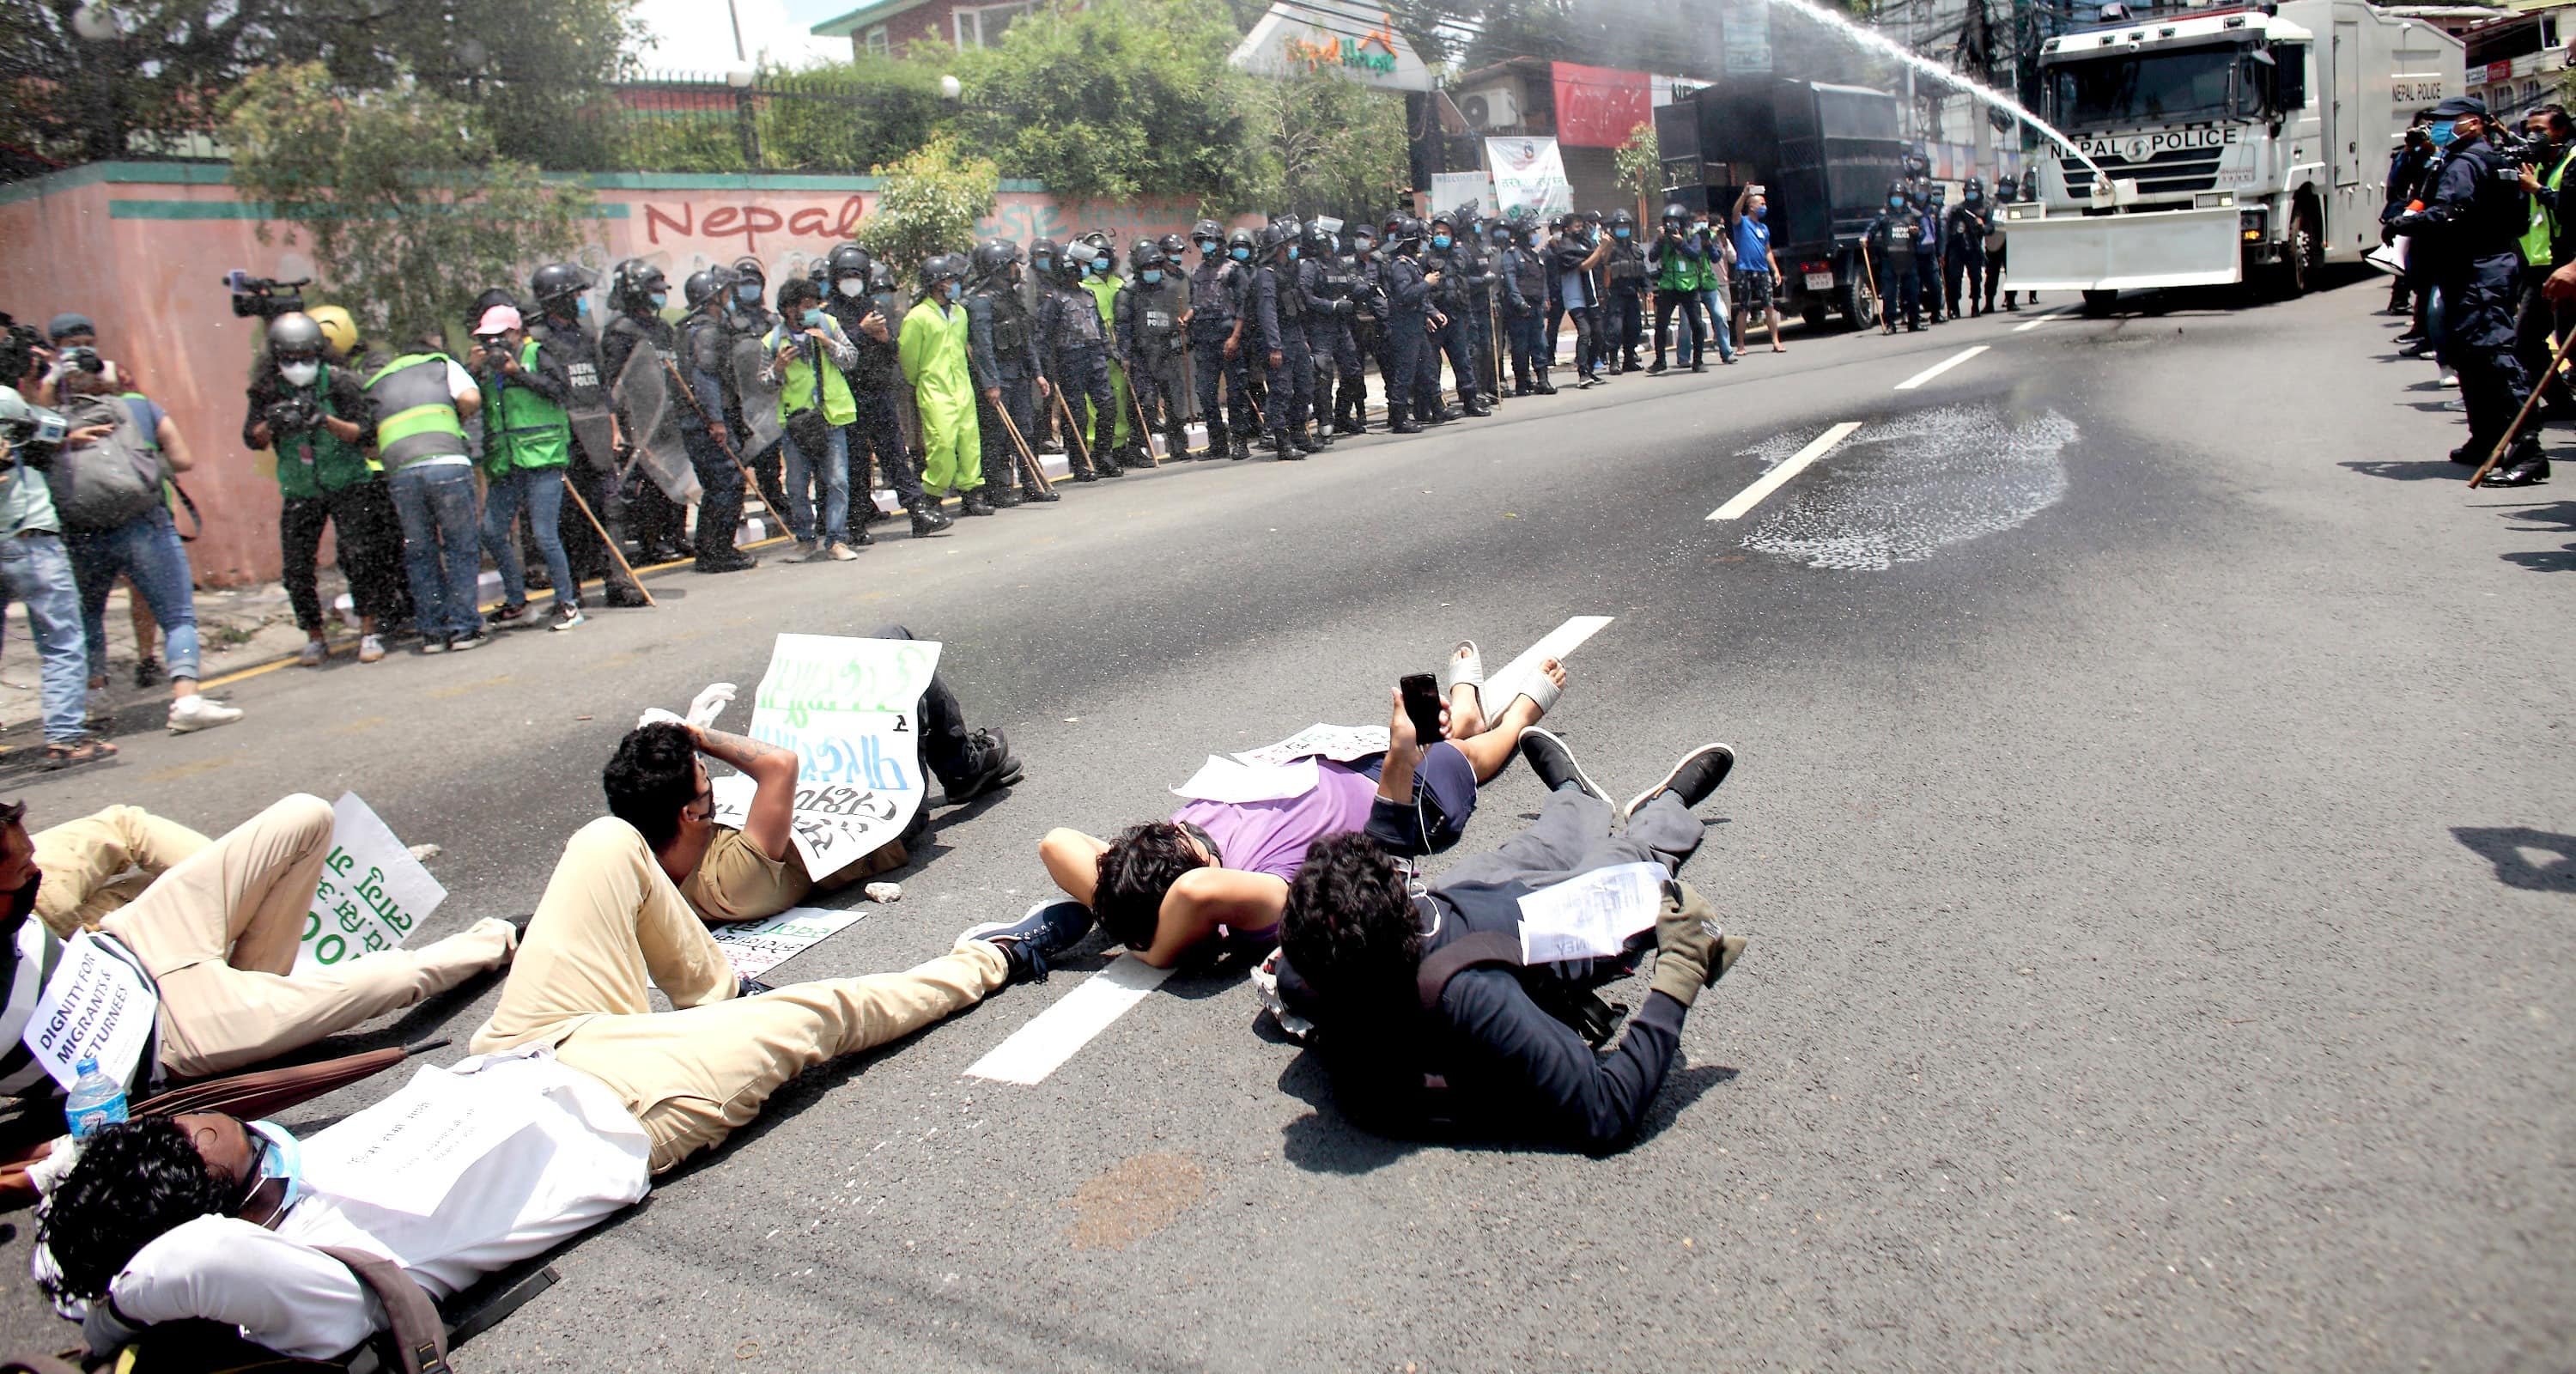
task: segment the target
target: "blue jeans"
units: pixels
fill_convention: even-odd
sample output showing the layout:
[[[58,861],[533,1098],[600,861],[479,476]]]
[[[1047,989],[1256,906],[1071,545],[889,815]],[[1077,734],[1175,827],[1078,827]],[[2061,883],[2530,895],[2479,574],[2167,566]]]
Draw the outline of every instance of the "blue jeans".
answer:
[[[483,627],[475,593],[481,559],[472,468],[458,463],[424,467],[416,464],[395,471],[387,481],[403,531],[403,557],[415,604],[415,622],[425,640],[475,633]]]
[[[1729,312],[1723,288],[1709,287],[1699,293],[1705,309],[1709,326],[1709,338],[1722,359],[1732,359],[1735,351],[1731,336]]]
[[[62,538],[49,531],[0,539],[0,614],[12,598],[24,602],[41,664],[41,699],[43,726],[48,743],[72,743],[83,735],[88,657],[73,568]]]
[[[578,585],[571,573],[558,527],[565,493],[562,468],[514,469],[500,478],[488,480],[481,529],[481,548],[493,558],[502,580],[505,606],[516,609],[527,601],[522,557],[510,527],[525,506],[532,533],[551,577],[556,605],[579,605]]]
[[[790,508],[785,513],[792,533],[800,541],[846,542],[849,504],[848,448],[846,431],[840,426],[830,427],[827,450],[818,469],[791,437],[784,442],[786,492]],[[819,478],[823,493],[821,529],[817,531],[810,489]]]
[[[199,677],[199,643],[193,607],[192,573],[168,511],[157,507],[114,531],[68,534],[67,542],[87,637],[86,653],[91,672],[103,675],[107,661],[104,611],[109,594],[119,576],[129,579],[164,631],[166,664],[173,680],[193,680]]]

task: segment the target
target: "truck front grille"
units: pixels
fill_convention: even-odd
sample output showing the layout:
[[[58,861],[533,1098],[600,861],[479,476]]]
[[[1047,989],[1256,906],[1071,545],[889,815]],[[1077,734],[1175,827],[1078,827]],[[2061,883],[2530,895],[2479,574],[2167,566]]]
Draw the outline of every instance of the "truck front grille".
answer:
[[[2193,192],[2214,189],[2225,148],[2171,149],[2134,162],[2116,155],[2100,155],[2094,159],[2113,180],[2135,178],[2141,194]],[[2091,194],[2092,172],[2070,157],[2061,161],[2068,192],[2079,197]]]

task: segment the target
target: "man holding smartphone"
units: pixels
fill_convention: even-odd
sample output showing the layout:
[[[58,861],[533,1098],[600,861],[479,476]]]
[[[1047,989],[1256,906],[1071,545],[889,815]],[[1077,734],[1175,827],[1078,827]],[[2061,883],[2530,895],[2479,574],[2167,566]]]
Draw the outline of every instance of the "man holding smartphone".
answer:
[[[1259,951],[1272,945],[1291,882],[1312,843],[1331,834],[1366,833],[1391,852],[1416,856],[1450,849],[1473,814],[1479,789],[1509,765],[1520,735],[1559,699],[1566,675],[1558,660],[1545,661],[1540,682],[1489,723],[1479,701],[1482,672],[1472,643],[1453,656],[1448,699],[1435,704],[1431,730],[1418,729],[1401,688],[1393,692],[1387,753],[1343,762],[1318,759],[1314,787],[1296,796],[1251,802],[1191,801],[1168,820],[1136,825],[1108,843],[1070,828],[1053,829],[1041,841],[1040,856],[1058,887],[1094,912],[1104,930],[1151,966],[1168,967],[1203,945]]]

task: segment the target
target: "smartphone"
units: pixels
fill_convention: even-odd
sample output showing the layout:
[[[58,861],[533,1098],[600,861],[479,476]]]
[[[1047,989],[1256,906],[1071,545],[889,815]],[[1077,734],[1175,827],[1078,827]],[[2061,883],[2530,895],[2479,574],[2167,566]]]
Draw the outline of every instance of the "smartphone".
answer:
[[[1403,707],[1415,730],[1418,742],[1425,747],[1443,738],[1440,719],[1441,703],[1434,675],[1425,673],[1403,675],[1398,684]]]

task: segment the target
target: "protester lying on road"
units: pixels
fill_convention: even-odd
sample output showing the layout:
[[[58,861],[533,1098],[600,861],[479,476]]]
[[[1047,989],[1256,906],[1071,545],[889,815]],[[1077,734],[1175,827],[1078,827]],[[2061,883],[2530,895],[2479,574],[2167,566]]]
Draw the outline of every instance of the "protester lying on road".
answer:
[[[1058,887],[1095,912],[1103,929],[1150,965],[1164,967],[1222,937],[1233,947],[1265,949],[1273,944],[1290,883],[1312,842],[1330,834],[1365,831],[1393,852],[1412,855],[1443,851],[1455,844],[1475,808],[1478,789],[1507,766],[1520,733],[1554,705],[1567,678],[1561,662],[1546,659],[1539,684],[1511,701],[1496,721],[1481,713],[1481,659],[1472,642],[1458,646],[1445,673],[1444,733],[1427,751],[1410,747],[1416,734],[1398,696],[1390,723],[1390,752],[1347,764],[1321,759],[1313,790],[1287,799],[1238,803],[1193,800],[1168,821],[1134,825],[1108,844],[1069,827],[1052,830],[1041,841],[1040,856]]]
[[[34,862],[42,877],[35,899],[35,913],[56,936],[67,939],[81,928],[96,930],[107,915],[125,906],[171,868],[207,847],[212,841],[192,829],[134,806],[118,805],[54,826],[33,835]]]
[[[816,886],[789,835],[800,767],[794,752],[709,728],[738,691],[733,684],[717,682],[700,693],[685,719],[655,707],[622,740],[603,778],[610,813],[646,836],[662,869],[703,921],[723,923],[763,919],[796,905]],[[921,767],[941,780],[949,806],[1018,782],[1023,771],[1001,731],[965,728],[963,711],[948,684],[934,672],[916,710]],[[697,797],[711,795],[701,754],[729,764],[754,779],[755,792],[740,828],[710,822],[702,833],[672,822]],[[887,625],[866,638],[914,639],[903,625]],[[927,826],[926,804],[901,838],[908,843]],[[824,885],[875,871],[863,860]]]
[[[147,1051],[126,1086],[130,1090],[163,1076],[193,1078],[223,1073],[264,1060],[457,986],[470,976],[508,963],[518,935],[511,922],[489,918],[425,947],[381,950],[308,973],[291,973],[333,840],[334,810],[319,798],[295,793],[166,870],[129,903],[102,916],[97,934],[107,954],[138,969],[157,993],[157,1058]],[[10,901],[0,932],[0,975],[8,985],[0,1025],[23,1027],[66,946],[34,913],[44,877],[23,823],[24,804],[0,805],[0,890]],[[0,1097],[51,1097],[60,1092],[43,1066],[14,1035],[0,1055]]]
[[[1730,968],[1747,942],[1721,933],[1707,899],[1671,877],[1703,840],[1704,825],[1689,813],[1726,777],[1734,757],[1725,745],[1702,746],[1624,808],[1625,834],[1612,836],[1613,807],[1554,735],[1531,729],[1520,749],[1551,793],[1536,823],[1495,850],[1462,861],[1417,893],[1406,867],[1368,835],[1324,837],[1311,848],[1287,895],[1275,968],[1279,996],[1289,1012],[1315,1023],[1315,1046],[1334,1074],[1337,1100],[1357,1121],[1398,1135],[1453,1125],[1604,1152],[1625,1147],[1676,1056],[1681,1024],[1696,995]],[[1590,989],[1631,972],[1645,938],[1632,939],[1627,955],[1521,967],[1522,897],[1613,865],[1655,863],[1665,876],[1651,932],[1656,955],[1651,992],[1614,1053],[1595,1053],[1615,1027],[1615,1017]]]
[[[803,982],[773,989],[733,974],[720,948],[672,881],[673,857],[702,854],[712,839],[712,796],[699,766],[695,792],[667,791],[648,832],[620,815],[595,819],[572,836],[530,923],[523,948],[491,1019],[474,1034],[470,1048],[477,1055],[544,1045],[565,1065],[596,1078],[621,1100],[651,1138],[650,1167],[662,1173],[750,1121],[773,1092],[807,1068],[894,1040],[975,1003],[1007,983],[1044,978],[1048,960],[1089,932],[1089,919],[1059,903],[1012,924],[975,927],[960,936],[952,953],[902,973]],[[639,729],[656,755],[686,744],[686,726],[659,723]],[[648,979],[676,1009],[656,1014],[648,1002]],[[756,755],[783,751],[755,741],[740,742]]]

